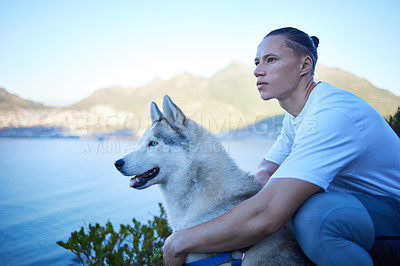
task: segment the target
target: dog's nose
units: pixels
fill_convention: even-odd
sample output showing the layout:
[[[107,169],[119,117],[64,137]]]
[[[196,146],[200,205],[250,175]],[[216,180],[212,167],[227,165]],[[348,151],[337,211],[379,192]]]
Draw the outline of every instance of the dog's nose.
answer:
[[[120,169],[124,164],[124,160],[122,159],[118,159],[120,160],[117,160],[114,164],[117,169],[120,170]]]

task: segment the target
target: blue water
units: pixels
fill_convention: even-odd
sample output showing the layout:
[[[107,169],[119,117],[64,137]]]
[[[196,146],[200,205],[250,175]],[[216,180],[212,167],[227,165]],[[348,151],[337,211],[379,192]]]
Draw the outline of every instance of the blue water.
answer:
[[[98,142],[93,140],[67,139],[5,139],[0,139],[0,265],[61,265],[76,264],[75,255],[56,244],[58,240],[67,241],[71,232],[91,223],[105,224],[108,220],[112,222],[115,229],[119,230],[119,224],[130,224],[133,217],[145,223],[153,214],[159,214],[158,203],[163,201],[161,194],[156,186],[142,191],[134,190],[129,187],[129,178],[123,176],[115,170],[113,162],[136,148],[136,143],[119,140]],[[225,147],[242,169],[254,171],[265,153],[271,145],[271,140],[232,140],[224,142]]]

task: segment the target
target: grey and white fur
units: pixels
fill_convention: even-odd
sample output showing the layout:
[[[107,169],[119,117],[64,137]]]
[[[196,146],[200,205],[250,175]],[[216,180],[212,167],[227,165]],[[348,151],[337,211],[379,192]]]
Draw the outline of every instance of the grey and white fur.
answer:
[[[142,137],[137,150],[115,162],[117,168],[124,176],[132,176],[130,186],[137,189],[144,189],[153,185],[158,184],[165,200],[168,220],[173,230],[181,230],[208,221],[225,213],[242,201],[255,195],[261,188],[254,180],[251,174],[240,169],[226,152],[218,138],[194,121],[189,118],[173,103],[169,97],[165,96],[163,100],[163,114],[159,109],[156,104],[152,101],[150,112],[152,124]],[[242,265],[306,265],[310,264],[295,240],[291,225],[286,225],[283,229],[250,248],[246,253]],[[188,254],[187,262],[198,260],[213,255],[211,254]],[[240,256],[240,252],[234,256]]]

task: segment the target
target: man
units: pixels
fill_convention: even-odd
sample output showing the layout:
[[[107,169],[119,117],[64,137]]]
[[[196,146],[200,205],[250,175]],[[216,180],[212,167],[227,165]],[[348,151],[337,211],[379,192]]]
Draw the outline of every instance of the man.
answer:
[[[272,32],[265,37],[258,47],[255,61],[256,67],[254,74],[257,78],[257,87],[263,100],[276,99],[287,112],[281,134],[260,165],[255,177],[264,187],[257,195],[241,203],[224,215],[203,224],[174,233],[166,241],[163,249],[166,265],[183,265],[187,253],[206,252],[220,252],[249,246],[269,236],[284,226],[292,217],[298,242],[307,256],[317,265],[373,265],[372,253],[375,263],[388,257],[394,264],[399,255],[390,250],[399,249],[400,229],[400,141],[381,116],[368,104],[356,96],[325,83],[316,83],[313,78],[317,55],[318,39],[294,28],[282,28]]]

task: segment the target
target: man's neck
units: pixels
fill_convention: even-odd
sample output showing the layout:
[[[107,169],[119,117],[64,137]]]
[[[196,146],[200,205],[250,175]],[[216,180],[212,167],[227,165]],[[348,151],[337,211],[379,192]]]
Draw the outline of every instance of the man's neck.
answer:
[[[306,82],[300,82],[299,85],[295,91],[288,97],[279,101],[280,106],[290,114],[295,117],[297,117],[303,109],[312,91],[317,85],[317,84],[313,79],[312,77],[308,77],[310,78],[304,81]]]

